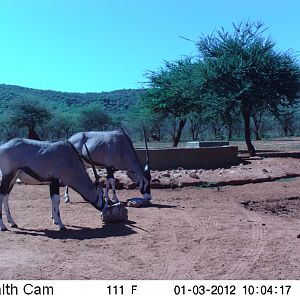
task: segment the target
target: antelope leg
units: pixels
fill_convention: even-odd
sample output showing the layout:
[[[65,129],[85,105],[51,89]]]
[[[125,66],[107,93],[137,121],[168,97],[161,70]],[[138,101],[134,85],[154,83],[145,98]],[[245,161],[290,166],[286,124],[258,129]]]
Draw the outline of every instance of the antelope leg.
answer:
[[[64,202],[66,203],[70,203],[69,190],[68,186],[65,187]]]
[[[9,225],[13,228],[17,228],[17,224],[14,221],[11,215],[8,202],[9,195],[8,194],[3,196],[3,203],[4,209],[7,219],[7,221],[11,224]]]
[[[50,183],[50,193],[52,204],[52,215],[54,224],[58,225],[60,229],[64,229],[65,227],[62,222],[60,216],[59,206],[60,204],[59,185],[59,181],[57,179],[53,179]]]
[[[3,199],[4,195],[2,194],[0,194],[0,231],[6,231],[7,229],[3,222],[2,217],[2,207]]]

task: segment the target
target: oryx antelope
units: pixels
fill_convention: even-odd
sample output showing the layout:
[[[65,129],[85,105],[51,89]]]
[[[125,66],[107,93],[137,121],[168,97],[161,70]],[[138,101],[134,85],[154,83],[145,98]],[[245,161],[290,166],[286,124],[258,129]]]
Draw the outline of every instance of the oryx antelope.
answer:
[[[72,143],[78,152],[83,156],[84,160],[88,160],[87,152],[84,146],[85,143],[89,150],[92,161],[97,166],[102,166],[106,168],[107,172],[107,179],[105,192],[105,196],[107,203],[113,202],[114,203],[118,203],[119,201],[116,194],[114,172],[116,170],[127,170],[128,175],[139,187],[140,192],[143,196],[144,200],[151,200],[150,183],[151,177],[149,163],[149,157],[146,139],[145,137],[147,158],[147,162],[144,170],[141,164],[134,149],[132,142],[122,128],[121,130],[111,131],[101,131],[81,132],[77,133],[70,137],[68,141]],[[68,189],[66,186],[65,195],[65,202],[69,202]],[[110,201],[109,194],[109,188],[112,187],[113,198]]]
[[[59,189],[60,185],[68,185],[81,195],[86,201],[94,206],[97,210],[101,211],[105,208],[105,204],[103,200],[103,191],[95,186],[89,177],[82,161],[78,153],[72,144],[68,142],[45,142],[26,139],[14,139],[5,143],[0,146],[0,169],[2,174],[0,189],[0,231],[8,230],[2,221],[2,202],[7,219],[11,227],[17,227],[10,213],[8,202],[8,198],[19,172],[22,171],[41,182],[49,182],[52,205],[52,213],[53,221],[61,229],[65,228],[60,217],[59,206],[60,202]]]

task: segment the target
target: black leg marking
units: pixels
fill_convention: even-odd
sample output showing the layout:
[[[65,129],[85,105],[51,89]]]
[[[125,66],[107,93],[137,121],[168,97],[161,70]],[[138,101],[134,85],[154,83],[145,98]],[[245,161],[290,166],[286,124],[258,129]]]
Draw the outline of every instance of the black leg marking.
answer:
[[[4,194],[9,194],[12,189],[14,184],[14,180],[16,175],[16,173],[10,173],[8,174],[3,176],[0,188],[0,193],[6,195]]]
[[[59,180],[57,179],[51,179],[49,187],[50,187],[50,195],[51,197],[56,194],[57,195],[59,195],[59,189],[60,185],[59,184]]]
[[[114,172],[116,170],[112,167],[106,167],[107,173],[107,179],[114,178]]]

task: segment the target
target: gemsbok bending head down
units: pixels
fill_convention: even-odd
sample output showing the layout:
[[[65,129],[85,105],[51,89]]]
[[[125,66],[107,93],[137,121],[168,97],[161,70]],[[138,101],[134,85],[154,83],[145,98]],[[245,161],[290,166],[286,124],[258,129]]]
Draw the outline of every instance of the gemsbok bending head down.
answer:
[[[83,157],[86,162],[90,162],[86,149],[84,145],[86,144],[90,153],[90,155],[94,165],[105,167],[107,171],[107,178],[105,194],[106,202],[118,203],[119,201],[116,195],[115,184],[114,171],[119,170],[127,170],[128,175],[137,185],[140,191],[143,196],[144,200],[151,200],[151,196],[150,185],[151,177],[149,163],[149,156],[146,138],[145,136],[146,150],[146,166],[143,168],[134,149],[132,142],[128,135],[122,130],[110,131],[101,131],[81,132],[77,133],[70,137],[68,141],[73,144],[76,149]],[[65,196],[65,202],[69,202],[68,189],[66,187]],[[112,188],[113,197],[111,201],[108,194],[111,185]]]
[[[0,146],[0,169],[2,175],[0,189],[0,231],[8,230],[2,221],[2,204],[9,223],[11,227],[17,227],[10,213],[8,202],[8,198],[19,172],[22,171],[41,182],[49,182],[52,205],[52,213],[53,221],[61,229],[65,228],[60,217],[59,206],[60,202],[59,189],[60,185],[68,185],[82,196],[84,200],[93,205],[97,210],[101,211],[105,208],[105,204],[103,200],[103,192],[100,186],[97,188],[87,174],[83,163],[78,153],[72,144],[68,142],[45,142],[26,139],[13,139],[1,145]]]

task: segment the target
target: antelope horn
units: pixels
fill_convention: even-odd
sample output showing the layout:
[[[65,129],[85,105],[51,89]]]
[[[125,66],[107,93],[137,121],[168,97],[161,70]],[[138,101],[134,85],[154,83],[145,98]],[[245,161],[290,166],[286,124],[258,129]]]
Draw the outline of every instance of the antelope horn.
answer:
[[[150,168],[149,153],[147,141],[145,130],[143,127],[144,138],[146,150],[146,166],[148,166],[150,172]]]
[[[91,157],[90,153],[86,144],[84,142],[84,144],[87,154],[89,158],[90,163],[92,167],[95,178],[97,182],[99,181],[99,177],[97,173],[96,169]]]

